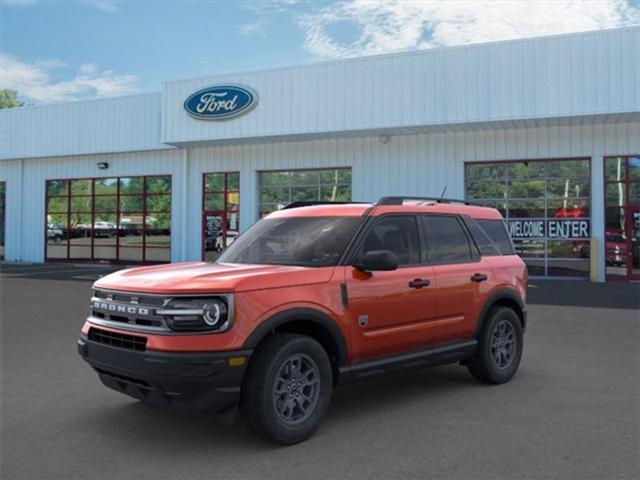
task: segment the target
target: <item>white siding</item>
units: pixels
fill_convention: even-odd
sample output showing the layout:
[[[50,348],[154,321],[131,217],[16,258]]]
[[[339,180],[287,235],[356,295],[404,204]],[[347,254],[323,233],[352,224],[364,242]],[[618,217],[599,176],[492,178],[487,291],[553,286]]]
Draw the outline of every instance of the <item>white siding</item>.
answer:
[[[194,142],[302,135],[327,136],[333,132],[370,132],[433,125],[459,125],[472,123],[567,117],[640,111],[640,27],[431,50],[337,61],[287,68],[253,72],[235,73],[165,83],[162,94],[162,138],[164,142],[178,144]],[[204,121],[190,118],[183,109],[183,102],[190,94],[206,86],[225,83],[247,84],[259,93],[259,105],[247,115],[228,121]]]
[[[171,148],[160,143],[160,93],[155,93],[99,100],[74,102],[61,104],[0,110],[0,159],[71,155],[148,150]]]
[[[288,68],[226,74],[165,83],[161,93],[4,110],[0,112],[0,159],[13,159],[126,152],[172,148],[166,143],[183,145],[260,142],[362,136],[383,132],[402,133],[439,130],[470,130],[505,124],[527,124],[543,120],[578,123],[585,121],[605,123],[629,113],[637,118],[640,111],[640,26],[622,29],[429,50],[327,62]],[[186,115],[182,103],[191,94],[204,86],[229,82],[249,85],[258,92],[259,102],[255,110],[239,118],[220,122],[197,120]]]
[[[395,194],[437,196],[447,187],[447,196],[462,198],[464,194],[464,162],[502,160],[583,157],[592,157],[592,234],[602,240],[604,236],[603,200],[603,156],[640,153],[640,123],[622,123],[613,125],[563,126],[453,133],[423,134],[392,137],[386,145],[377,137],[321,140],[298,142],[199,148],[189,150],[189,198],[187,202],[187,231],[196,234],[188,235],[186,249],[190,259],[200,258],[200,220],[202,196],[202,172],[241,171],[241,229],[245,229],[256,220],[258,200],[257,193],[258,171],[263,170],[333,167],[352,167],[353,196],[355,200],[374,201],[382,196]],[[601,265],[601,280],[605,271]]]
[[[26,218],[23,213],[21,194],[23,186],[23,161],[10,161],[0,162],[0,181],[6,182],[5,203],[5,259],[22,259],[22,240],[23,228],[19,227],[26,222]]]
[[[602,240],[604,236],[603,203],[603,155],[640,154],[640,122],[605,125],[563,126],[406,135],[391,137],[388,143],[383,144],[378,136],[368,137],[196,148],[176,150],[0,162],[0,180],[7,180],[7,213],[6,258],[12,260],[43,261],[44,249],[45,179],[82,177],[163,174],[172,174],[172,261],[200,259],[202,191],[202,176],[203,172],[241,171],[241,230],[248,228],[257,218],[258,171],[263,170],[332,167],[352,167],[353,196],[355,200],[374,201],[382,196],[394,194],[436,196],[447,186],[447,196],[461,198],[464,194],[464,162],[569,157],[592,157],[592,234]],[[106,172],[95,167],[98,161],[107,161],[110,167]],[[604,265],[600,265],[600,280],[604,278]]]
[[[184,176],[180,159],[183,153],[177,150],[169,151],[153,151],[124,154],[115,154],[73,157],[60,157],[0,162],[0,180],[7,180],[6,204],[7,208],[6,241],[5,259],[38,262],[44,261],[45,198],[45,183],[47,179],[102,177],[167,174],[172,176],[172,221],[172,230],[176,232],[184,231],[185,216],[179,213],[186,209],[183,202]],[[174,235],[171,256],[173,262],[185,257],[181,235]],[[96,162],[109,162],[109,170],[98,170]]]

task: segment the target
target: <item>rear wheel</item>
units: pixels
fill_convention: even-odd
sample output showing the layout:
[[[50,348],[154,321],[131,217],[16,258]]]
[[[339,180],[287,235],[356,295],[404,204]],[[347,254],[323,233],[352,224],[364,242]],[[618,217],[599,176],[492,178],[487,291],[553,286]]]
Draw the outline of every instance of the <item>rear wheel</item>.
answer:
[[[330,361],[323,347],[313,339],[304,335],[286,334],[276,334],[259,346],[252,359],[243,386],[240,406],[243,416],[250,427],[259,437],[283,444],[294,444],[305,440],[311,436],[319,426],[323,419],[329,406],[332,390],[332,371]]]
[[[518,316],[512,309],[505,307],[493,307],[488,313],[478,337],[478,347],[468,366],[470,373],[477,379],[486,383],[499,384],[509,381],[517,371],[521,359],[523,347],[522,327]]]

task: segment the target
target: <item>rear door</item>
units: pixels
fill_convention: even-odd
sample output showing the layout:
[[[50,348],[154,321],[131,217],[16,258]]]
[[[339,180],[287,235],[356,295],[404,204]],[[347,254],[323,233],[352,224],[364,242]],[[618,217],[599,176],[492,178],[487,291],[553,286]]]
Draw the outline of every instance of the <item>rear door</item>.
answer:
[[[436,317],[437,317],[435,336],[438,344],[470,338],[473,334],[483,298],[485,297],[493,280],[490,267],[486,261],[482,260],[461,218],[454,215],[423,215],[421,219],[427,247],[428,262],[434,270],[433,285],[437,295]]]
[[[371,357],[422,348],[433,343],[435,339],[431,322],[436,314],[436,294],[430,283],[433,278],[433,268],[425,264],[421,229],[417,215],[394,215],[379,216],[365,233],[356,253],[355,259],[370,250],[390,250],[398,256],[399,264],[398,270],[364,273],[352,267],[346,268],[346,282],[349,301],[349,314],[354,360],[360,360]]]

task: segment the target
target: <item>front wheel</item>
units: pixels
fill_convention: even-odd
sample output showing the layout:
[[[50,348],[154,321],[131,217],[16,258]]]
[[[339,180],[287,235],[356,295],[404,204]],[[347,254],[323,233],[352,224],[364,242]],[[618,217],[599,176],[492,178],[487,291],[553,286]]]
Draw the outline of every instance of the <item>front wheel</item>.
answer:
[[[259,346],[252,359],[243,385],[240,406],[243,416],[250,427],[258,436],[279,443],[289,445],[304,441],[314,433],[321,423],[329,406],[333,384],[331,363],[326,352],[318,342],[308,336],[282,333],[269,338]]]
[[[512,309],[505,307],[493,307],[489,312],[478,336],[478,345],[475,353],[468,366],[470,373],[477,379],[486,383],[501,384],[510,380],[516,373],[522,356],[523,346],[522,328],[519,317]]]

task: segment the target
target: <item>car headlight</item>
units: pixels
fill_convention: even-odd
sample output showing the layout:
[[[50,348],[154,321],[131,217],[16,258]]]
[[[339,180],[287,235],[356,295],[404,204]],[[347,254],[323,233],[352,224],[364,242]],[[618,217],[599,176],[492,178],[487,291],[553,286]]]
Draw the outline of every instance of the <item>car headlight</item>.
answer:
[[[232,321],[232,308],[233,298],[229,295],[227,296],[200,298],[175,298],[170,301],[161,309],[155,313],[162,315],[169,328],[176,331],[194,331],[223,332],[230,328]]]

